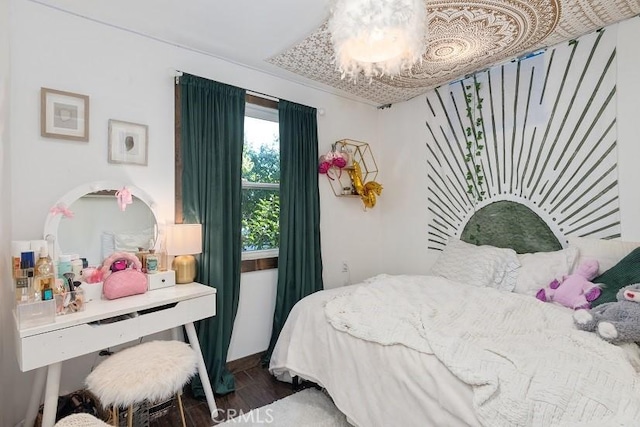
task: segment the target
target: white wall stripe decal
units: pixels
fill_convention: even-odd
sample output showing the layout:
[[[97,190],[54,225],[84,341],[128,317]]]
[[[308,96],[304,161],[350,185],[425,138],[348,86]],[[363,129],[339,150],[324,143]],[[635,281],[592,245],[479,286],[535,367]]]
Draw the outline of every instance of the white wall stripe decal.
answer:
[[[449,236],[460,236],[474,214],[488,206],[507,206],[495,202],[508,201],[524,206],[545,222],[558,240],[564,245],[567,236],[587,236],[597,238],[613,238],[621,236],[617,177],[615,28],[608,28],[547,50],[544,54],[494,67],[447,86],[440,87],[425,95],[429,111],[426,118],[428,155],[429,249],[442,250]],[[472,119],[467,116],[467,95],[482,103]],[[465,152],[470,145],[481,146],[472,159],[465,159]],[[484,177],[478,180],[475,173]]]

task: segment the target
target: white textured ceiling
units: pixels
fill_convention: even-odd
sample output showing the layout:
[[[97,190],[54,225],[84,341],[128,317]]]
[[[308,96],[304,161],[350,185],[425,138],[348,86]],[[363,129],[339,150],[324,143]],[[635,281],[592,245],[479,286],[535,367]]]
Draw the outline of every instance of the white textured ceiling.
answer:
[[[329,0],[29,0],[100,22],[224,59],[375,105],[400,102],[421,94],[432,88],[480,69],[590,32],[605,26],[637,15],[640,11],[640,0],[483,0],[469,1],[447,0],[425,0],[429,18],[428,48],[423,61],[408,74],[392,79],[374,79],[371,83],[362,78],[355,83],[341,79],[332,62],[332,49],[325,23],[329,15]]]

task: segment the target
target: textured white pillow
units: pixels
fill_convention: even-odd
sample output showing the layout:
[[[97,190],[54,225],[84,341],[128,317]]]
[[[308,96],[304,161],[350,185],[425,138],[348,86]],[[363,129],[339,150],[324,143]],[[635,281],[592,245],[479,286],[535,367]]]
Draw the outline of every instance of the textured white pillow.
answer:
[[[154,231],[152,227],[138,232],[119,232],[115,233],[115,248],[117,251],[136,252],[141,247],[145,249],[149,249],[150,240],[152,240]]]
[[[108,232],[103,232],[101,236],[101,247],[102,259],[104,260],[116,251],[115,244],[115,238],[114,233]]]
[[[580,265],[585,259],[596,259],[599,263],[599,274],[603,273],[618,263],[623,258],[636,248],[640,246],[640,242],[629,242],[617,240],[605,240],[588,238],[574,237],[568,237],[569,247],[576,247],[579,251],[579,255],[576,266]]]
[[[529,295],[535,295],[539,289],[546,286],[555,279],[561,280],[563,276],[569,275],[573,270],[580,251],[574,247],[570,247],[559,251],[530,253],[517,255],[521,265],[519,270],[516,285],[512,292]]]
[[[515,287],[517,276],[517,271],[520,266],[515,250],[505,249],[486,245],[478,246],[461,241],[456,238],[449,238],[448,244],[437,260],[432,270],[433,274],[441,276],[451,280],[471,285],[491,287],[511,292]]]

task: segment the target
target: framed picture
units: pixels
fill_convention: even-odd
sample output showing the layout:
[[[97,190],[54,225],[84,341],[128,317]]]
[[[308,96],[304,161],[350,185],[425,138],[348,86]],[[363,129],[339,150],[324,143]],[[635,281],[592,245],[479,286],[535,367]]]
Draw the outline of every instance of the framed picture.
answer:
[[[63,139],[88,142],[89,137],[89,96],[45,88],[41,88],[41,136],[51,138]]]
[[[148,160],[148,126],[146,125],[114,120],[109,120],[108,155],[108,163],[147,165]]]

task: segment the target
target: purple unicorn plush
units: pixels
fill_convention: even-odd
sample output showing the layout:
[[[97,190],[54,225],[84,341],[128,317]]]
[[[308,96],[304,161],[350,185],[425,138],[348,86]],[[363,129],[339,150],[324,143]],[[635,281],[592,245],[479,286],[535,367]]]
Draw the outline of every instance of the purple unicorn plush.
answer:
[[[598,275],[599,265],[596,260],[585,260],[574,273],[568,276],[564,276],[561,281],[555,280],[546,287],[539,290],[535,296],[540,300],[546,302],[555,302],[567,307],[575,309],[588,309],[591,307],[590,303],[599,297],[601,293],[600,287],[590,281]]]

